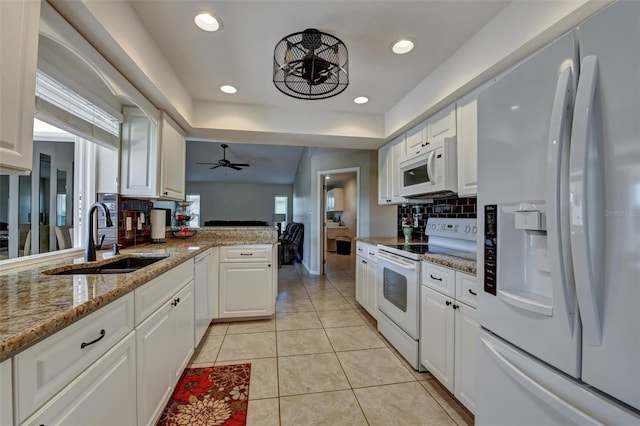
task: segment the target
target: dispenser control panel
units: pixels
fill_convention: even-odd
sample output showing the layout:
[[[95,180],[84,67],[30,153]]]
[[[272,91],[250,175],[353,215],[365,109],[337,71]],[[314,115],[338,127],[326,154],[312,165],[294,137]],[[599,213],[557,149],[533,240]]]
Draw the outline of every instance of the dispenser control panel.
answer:
[[[484,243],[484,291],[493,295],[496,295],[497,287],[497,270],[496,266],[497,262],[497,222],[498,218],[497,205],[486,205],[484,209],[485,210]]]

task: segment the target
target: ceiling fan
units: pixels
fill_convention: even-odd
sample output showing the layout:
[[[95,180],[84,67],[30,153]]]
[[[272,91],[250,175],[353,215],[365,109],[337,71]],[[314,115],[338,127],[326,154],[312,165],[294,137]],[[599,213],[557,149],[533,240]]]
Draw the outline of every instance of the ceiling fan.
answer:
[[[242,167],[250,167],[250,164],[244,163],[233,163],[226,159],[226,150],[228,147],[227,143],[220,146],[223,148],[223,159],[218,160],[218,162],[214,163],[199,162],[195,164],[205,164],[209,165],[214,164],[210,169],[215,169],[219,167],[227,167],[236,170],[242,170]]]

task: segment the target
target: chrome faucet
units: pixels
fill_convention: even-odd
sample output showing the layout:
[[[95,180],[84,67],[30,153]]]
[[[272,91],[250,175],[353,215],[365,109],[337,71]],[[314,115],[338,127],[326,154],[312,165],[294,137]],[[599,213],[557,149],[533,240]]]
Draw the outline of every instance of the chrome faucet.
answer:
[[[87,242],[85,248],[85,262],[94,261],[96,260],[96,248],[94,240],[93,231],[93,217],[94,211],[98,208],[102,209],[106,219],[106,227],[112,227],[113,225],[110,215],[109,209],[107,207],[104,203],[99,202],[92,205],[89,209],[87,220]]]

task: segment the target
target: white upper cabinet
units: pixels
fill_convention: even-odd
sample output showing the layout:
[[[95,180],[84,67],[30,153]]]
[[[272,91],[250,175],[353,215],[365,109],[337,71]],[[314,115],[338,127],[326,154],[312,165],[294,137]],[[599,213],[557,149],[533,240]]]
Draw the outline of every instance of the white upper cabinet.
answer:
[[[448,137],[456,137],[456,105],[452,104],[428,118],[426,122],[427,132],[427,141],[430,143],[436,140]]]
[[[120,194],[128,196],[181,200],[185,198],[185,172],[186,142],[182,130],[165,114],[161,112],[158,126],[140,109],[133,107],[124,107],[124,122],[122,128],[121,159],[121,177]]]
[[[182,201],[185,197],[185,173],[186,151],[186,144],[185,135],[183,131],[166,113],[162,113],[160,139],[162,155],[162,168],[160,177],[161,183],[160,197]]]
[[[406,132],[406,140],[405,144],[406,148],[406,152],[411,152],[415,150],[419,150],[427,144],[427,122],[425,121],[414,127]]]
[[[475,196],[477,193],[477,95],[473,96],[467,97],[458,102],[457,111],[457,131],[458,181],[458,196]]]
[[[379,149],[378,154],[378,177],[379,195],[378,204],[398,204],[406,202],[406,199],[400,195],[400,179],[399,160],[405,153],[405,136],[404,134],[397,138]]]
[[[33,123],[35,104],[35,79],[36,75],[40,12],[41,1],[18,0],[14,1],[0,1],[0,59],[0,173],[28,173],[32,166],[33,138]]]

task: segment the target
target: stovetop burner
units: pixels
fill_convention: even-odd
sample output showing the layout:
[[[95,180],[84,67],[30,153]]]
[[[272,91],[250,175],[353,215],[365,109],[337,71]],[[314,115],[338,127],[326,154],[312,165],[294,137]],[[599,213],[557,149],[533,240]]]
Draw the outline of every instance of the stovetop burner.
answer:
[[[417,254],[447,254],[456,256],[461,257],[466,257],[475,258],[475,253],[467,253],[457,249],[442,247],[435,245],[430,245],[427,243],[412,243],[408,244],[398,244],[393,246],[395,249],[410,253]]]

